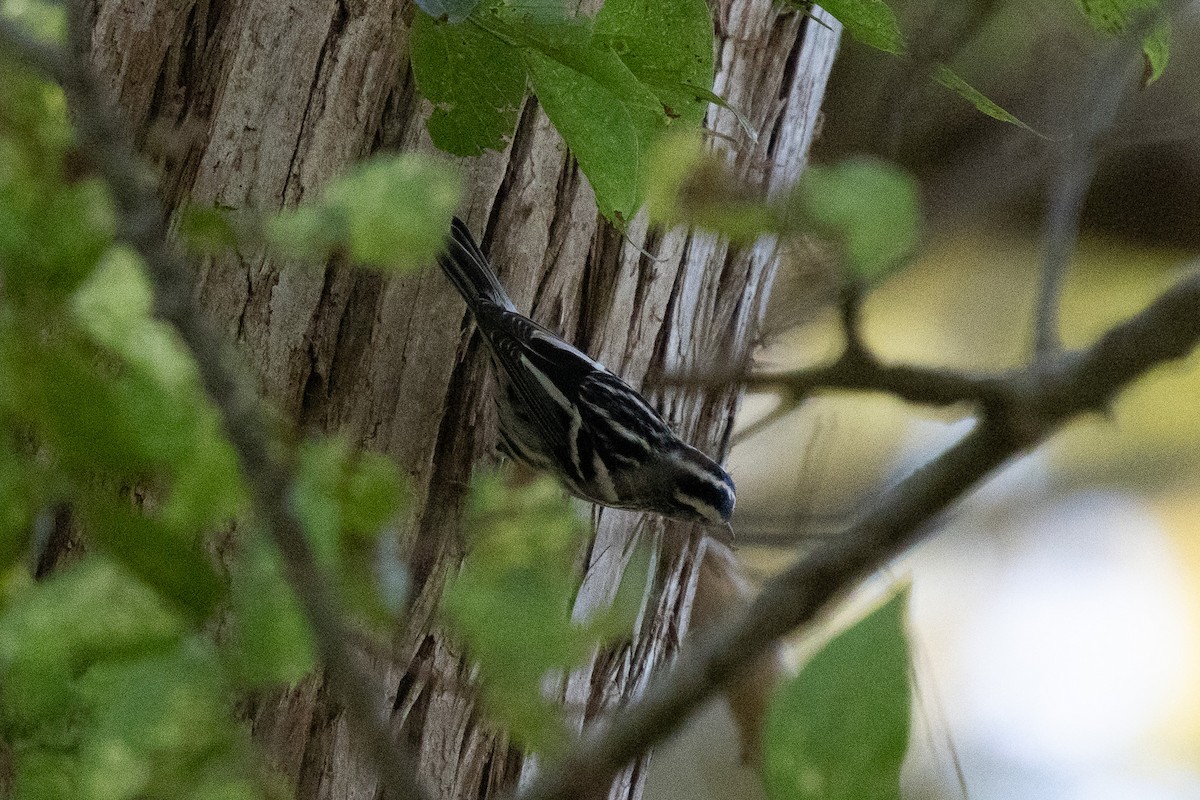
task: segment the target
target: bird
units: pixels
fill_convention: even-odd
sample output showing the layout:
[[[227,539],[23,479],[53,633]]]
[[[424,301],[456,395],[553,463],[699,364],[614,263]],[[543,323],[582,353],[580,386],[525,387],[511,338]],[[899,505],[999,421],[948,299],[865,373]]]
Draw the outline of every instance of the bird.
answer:
[[[557,477],[571,495],[602,506],[639,511],[712,526],[728,524],[735,505],[735,484],[726,470],[700,450],[682,441],[648,401],[608,368],[517,310],[464,221],[454,216],[444,249],[438,254],[438,264],[466,302],[492,358],[498,383],[499,450],[511,459]]]

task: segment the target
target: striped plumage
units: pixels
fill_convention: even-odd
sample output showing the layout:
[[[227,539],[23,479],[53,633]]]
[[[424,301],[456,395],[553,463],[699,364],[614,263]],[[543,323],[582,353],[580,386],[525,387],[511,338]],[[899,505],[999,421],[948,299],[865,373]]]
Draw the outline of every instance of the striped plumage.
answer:
[[[517,311],[464,223],[455,217],[445,252],[438,257],[440,266],[468,304],[496,365],[499,387],[497,398],[502,449],[512,458],[559,477],[572,494],[601,505],[652,512],[671,517],[714,524],[727,523],[735,503],[734,485],[726,471],[703,453],[681,441],[645,399],[605,367]]]

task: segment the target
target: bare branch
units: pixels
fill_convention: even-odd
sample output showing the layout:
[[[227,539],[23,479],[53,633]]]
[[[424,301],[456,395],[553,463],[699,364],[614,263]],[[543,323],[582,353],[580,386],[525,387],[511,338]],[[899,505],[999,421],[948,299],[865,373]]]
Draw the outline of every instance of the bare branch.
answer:
[[[1010,377],[1002,375],[978,375],[950,370],[899,364],[893,365],[881,363],[873,354],[863,352],[857,357],[842,357],[832,364],[788,373],[750,375],[743,380],[746,388],[752,390],[781,389],[797,399],[825,391],[865,391],[888,393],[913,404],[943,407],[964,403],[975,403],[986,407],[998,404],[1007,396]]]
[[[1085,351],[1063,355],[1044,368],[1021,373],[1008,380],[1004,410],[985,416],[971,433],[887,492],[849,532],[795,562],[788,570],[768,583],[752,605],[738,618],[705,639],[649,687],[642,700],[594,730],[569,755],[542,774],[520,797],[524,800],[559,800],[586,796],[595,786],[602,786],[631,759],[678,727],[701,702],[724,686],[778,637],[817,618],[860,580],[878,570],[930,533],[934,519],[986,476],[1016,454],[1040,443],[1071,417],[1090,410],[1103,409],[1120,390],[1156,366],[1188,354],[1200,339],[1200,274],[1193,274],[1168,291],[1139,315],[1113,329]]]
[[[976,404],[986,410],[993,409],[1008,402],[1013,392],[1014,374],[974,374],[948,369],[910,365],[894,365],[882,363],[862,339],[860,319],[862,296],[858,286],[848,285],[842,292],[839,302],[839,316],[845,341],[843,352],[836,361],[825,365],[779,373],[718,373],[703,375],[668,376],[663,382],[675,385],[699,386],[724,388],[731,384],[740,384],[750,391],[777,391],[784,395],[779,407],[768,414],[768,420],[775,420],[792,410],[805,398],[824,391],[860,391],[888,393],[913,404],[943,407],[964,403]],[[766,424],[761,422],[752,426],[756,431]]]
[[[106,98],[87,65],[25,35],[11,21],[0,18],[0,49],[63,86],[71,106],[80,145],[110,189],[119,219],[120,235],[142,256],[154,289],[156,314],[173,325],[195,360],[206,392],[220,412],[224,428],[237,454],[257,516],[282,555],[286,576],[311,626],[333,690],[346,707],[349,720],[374,763],[386,798],[417,800],[424,797],[405,749],[391,737],[383,713],[385,696],[361,658],[347,645],[351,638],[334,591],[316,561],[301,524],[287,499],[295,480],[290,455],[269,435],[272,428],[251,379],[234,353],[193,300],[193,275],[169,237],[165,212],[146,176],[149,172],[136,154],[122,118]]]

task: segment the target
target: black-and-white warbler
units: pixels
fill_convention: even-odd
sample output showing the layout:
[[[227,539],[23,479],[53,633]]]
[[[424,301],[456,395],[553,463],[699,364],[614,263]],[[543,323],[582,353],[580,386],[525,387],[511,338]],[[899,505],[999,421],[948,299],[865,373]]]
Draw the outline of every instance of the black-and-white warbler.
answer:
[[[502,450],[513,459],[558,476],[572,494],[598,504],[713,524],[727,523],[735,505],[735,486],[726,471],[703,453],[680,440],[644,398],[604,366],[517,311],[465,224],[455,217],[446,249],[438,258],[441,267],[466,301],[496,364],[499,387],[497,399]]]

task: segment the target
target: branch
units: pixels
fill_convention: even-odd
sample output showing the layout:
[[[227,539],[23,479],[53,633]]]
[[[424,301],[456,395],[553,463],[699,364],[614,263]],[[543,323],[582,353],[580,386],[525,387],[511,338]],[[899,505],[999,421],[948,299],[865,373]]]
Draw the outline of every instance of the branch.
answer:
[[[1167,291],[1142,313],[1109,331],[1089,349],[1060,356],[1044,368],[1023,372],[1007,381],[1004,412],[984,416],[971,433],[887,492],[848,533],[795,562],[787,571],[772,580],[741,616],[702,640],[667,673],[652,683],[641,700],[586,736],[568,756],[547,770],[519,796],[523,800],[559,800],[583,797],[609,781],[627,762],[678,727],[700,703],[727,684],[777,638],[816,619],[862,579],[881,568],[928,535],[935,518],[1011,457],[1040,443],[1071,417],[1086,411],[1104,409],[1120,390],[1159,364],[1186,356],[1200,341],[1200,274],[1194,274]]]
[[[860,320],[862,293],[856,285],[844,287],[839,304],[839,313],[845,345],[838,359],[825,365],[777,373],[752,373],[742,372],[668,376],[662,380],[667,384],[721,388],[737,383],[751,391],[775,391],[784,393],[784,402],[768,417],[773,420],[795,407],[806,398],[823,391],[860,391],[888,393],[913,404],[943,407],[965,403],[977,404],[986,410],[1005,405],[1012,398],[1014,378],[1020,373],[1002,374],[976,374],[949,369],[882,362],[862,340]],[[756,422],[752,427],[757,430],[763,426]]]
[[[391,736],[380,708],[384,695],[363,662],[349,647],[350,633],[343,620],[338,600],[317,563],[302,525],[287,499],[295,478],[289,456],[270,437],[271,426],[249,375],[230,347],[193,300],[194,279],[190,269],[168,235],[165,210],[145,176],[148,172],[136,153],[123,120],[106,98],[90,68],[54,48],[28,37],[11,22],[0,17],[0,49],[62,86],[69,100],[80,145],[110,189],[119,220],[120,236],[142,256],[154,289],[156,314],[174,327],[194,358],[205,389],[220,413],[225,431],[235,449],[249,489],[254,511],[281,554],[287,578],[311,626],[334,693],[346,706],[348,719],[372,759],[386,798],[410,800],[424,799],[411,758]]]

